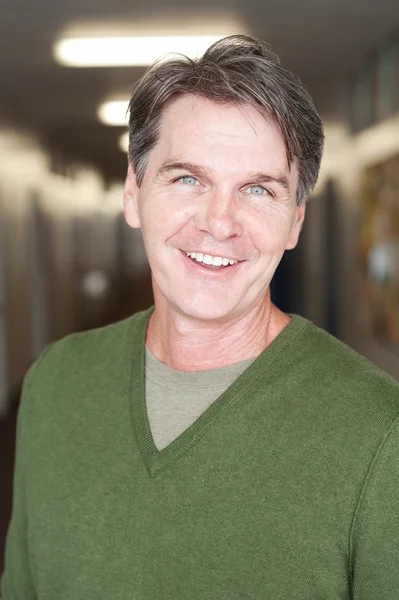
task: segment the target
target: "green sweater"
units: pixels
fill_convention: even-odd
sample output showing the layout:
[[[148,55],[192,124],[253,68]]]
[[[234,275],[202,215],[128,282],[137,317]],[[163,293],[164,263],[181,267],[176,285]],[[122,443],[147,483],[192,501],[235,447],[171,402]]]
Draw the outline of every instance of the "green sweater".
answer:
[[[182,434],[161,452],[154,445],[146,415],[144,377],[145,336],[150,310],[108,327],[68,337],[48,349],[27,375],[19,418],[13,515],[7,544],[6,567],[1,586],[3,600],[198,600],[397,600],[399,596],[399,385],[353,351],[301,317],[293,317],[289,325],[248,369]]]

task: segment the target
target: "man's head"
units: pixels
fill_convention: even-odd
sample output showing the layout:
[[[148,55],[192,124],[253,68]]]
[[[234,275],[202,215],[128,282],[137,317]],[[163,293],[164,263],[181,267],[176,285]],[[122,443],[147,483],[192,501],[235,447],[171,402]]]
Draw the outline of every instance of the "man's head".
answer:
[[[130,103],[129,144],[129,161],[133,165],[139,187],[146,171],[149,153],[158,140],[163,109],[177,97],[186,94],[193,94],[217,103],[238,105],[251,104],[266,118],[271,117],[277,122],[284,140],[289,165],[297,162],[299,177],[296,197],[298,205],[307,199],[317,180],[323,149],[323,128],[321,120],[308,93],[298,78],[280,65],[277,57],[264,42],[247,36],[235,35],[223,39],[213,44],[201,58],[194,60],[183,57],[165,59],[154,64],[147,72],[135,89]]]
[[[305,215],[306,198],[316,182],[323,142],[322,126],[311,100],[297,79],[279,66],[274,56],[259,42],[240,35],[217,42],[198,62],[183,59],[161,62],[151,68],[136,88],[131,102],[129,168],[125,189],[125,215],[130,226],[141,228],[152,273],[156,305],[201,320],[227,322],[237,319],[261,306],[265,299],[271,279],[285,250],[295,247]]]

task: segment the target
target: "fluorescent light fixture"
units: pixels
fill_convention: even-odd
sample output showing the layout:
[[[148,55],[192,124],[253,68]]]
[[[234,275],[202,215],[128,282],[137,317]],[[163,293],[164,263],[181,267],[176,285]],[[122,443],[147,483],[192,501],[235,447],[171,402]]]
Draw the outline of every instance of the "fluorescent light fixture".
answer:
[[[65,38],[56,43],[53,50],[55,59],[64,66],[79,67],[105,67],[128,66],[148,66],[161,56],[168,53],[181,53],[192,58],[201,56],[210,45],[225,35],[191,36],[149,36],[127,37],[103,37]]]
[[[128,153],[129,138],[129,134],[130,133],[126,132],[119,138],[119,147],[123,152]]]
[[[129,116],[127,112],[129,103],[129,100],[119,100],[117,101],[108,101],[101,104],[97,112],[97,116],[102,123],[106,125],[117,126],[127,126]]]

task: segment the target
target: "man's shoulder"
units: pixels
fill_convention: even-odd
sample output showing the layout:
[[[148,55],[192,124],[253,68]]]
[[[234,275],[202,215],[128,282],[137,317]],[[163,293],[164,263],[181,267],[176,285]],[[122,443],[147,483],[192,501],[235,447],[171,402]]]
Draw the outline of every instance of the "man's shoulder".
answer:
[[[345,370],[354,371],[362,375],[368,375],[383,379],[399,388],[399,383],[371,361],[341,340],[309,321],[306,330],[306,341],[313,354],[317,355],[320,362],[325,364],[325,366],[331,368],[338,365]]]
[[[110,352],[117,351],[118,347],[124,344],[129,330],[134,324],[139,315],[134,315],[121,321],[104,326],[70,334],[50,345],[44,352],[40,358],[39,363],[45,361],[47,366],[59,363],[64,364],[84,361],[85,363],[100,360],[107,356],[110,357]]]
[[[60,386],[67,380],[69,384],[78,379],[86,379],[99,377],[103,373],[113,369],[124,359],[126,360],[131,346],[135,341],[137,330],[148,319],[148,310],[135,314],[121,321],[105,326],[71,334],[51,344],[45,349],[29,371],[25,383],[25,387],[46,387],[55,385]]]
[[[372,362],[344,343],[324,330],[309,322],[302,339],[297,342],[302,345],[303,365],[309,364],[309,376],[315,385],[328,386],[338,394],[341,392],[347,396],[346,400],[357,397],[364,407],[368,399],[374,403],[387,405],[393,410],[399,412],[399,382],[378,367]]]

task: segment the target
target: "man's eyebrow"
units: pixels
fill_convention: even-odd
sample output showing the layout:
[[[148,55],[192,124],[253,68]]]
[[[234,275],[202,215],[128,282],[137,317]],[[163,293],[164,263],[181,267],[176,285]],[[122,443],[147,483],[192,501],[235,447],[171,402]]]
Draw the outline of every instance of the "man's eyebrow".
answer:
[[[187,171],[200,177],[206,177],[208,173],[206,169],[203,166],[188,162],[176,161],[167,161],[158,169],[158,175],[162,175],[176,170]],[[273,183],[278,185],[288,191],[290,191],[289,180],[287,176],[283,174],[274,174],[259,172],[248,175],[245,179],[249,182],[254,183]]]
[[[157,175],[161,175],[166,174],[172,171],[178,170],[183,171],[187,171],[193,174],[201,177],[205,177],[208,173],[204,167],[189,162],[173,161],[166,161],[159,169]]]
[[[282,174],[276,175],[259,172],[253,174],[248,177],[248,180],[252,183],[274,183],[280,186],[286,190],[286,191],[290,191],[289,180],[287,176]]]

